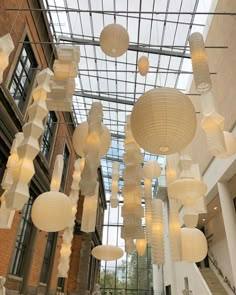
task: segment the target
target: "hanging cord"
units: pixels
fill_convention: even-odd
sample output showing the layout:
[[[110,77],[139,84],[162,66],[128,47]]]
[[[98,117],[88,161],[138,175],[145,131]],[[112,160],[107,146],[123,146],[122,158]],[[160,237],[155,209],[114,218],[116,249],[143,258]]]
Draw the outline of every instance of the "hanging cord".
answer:
[[[21,10],[23,5],[23,1],[25,0],[22,0],[20,4],[19,9],[18,8],[16,16],[12,24],[12,26],[9,33],[11,34],[14,27],[16,23],[17,19],[19,15],[22,10]]]

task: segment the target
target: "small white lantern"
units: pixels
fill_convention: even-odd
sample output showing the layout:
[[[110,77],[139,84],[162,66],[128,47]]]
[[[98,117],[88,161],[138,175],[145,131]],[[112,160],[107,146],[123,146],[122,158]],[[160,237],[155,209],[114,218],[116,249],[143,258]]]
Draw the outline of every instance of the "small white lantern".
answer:
[[[149,179],[151,180],[154,179],[158,178],[161,174],[161,168],[160,164],[155,161],[150,161],[146,162],[143,168],[144,176]]]
[[[139,256],[144,256],[144,255],[146,251],[147,242],[146,239],[137,239],[136,242],[136,248]]]
[[[147,57],[145,56],[141,56],[138,61],[138,69],[139,73],[143,76],[146,76],[147,72],[148,74],[149,66],[149,61]]]

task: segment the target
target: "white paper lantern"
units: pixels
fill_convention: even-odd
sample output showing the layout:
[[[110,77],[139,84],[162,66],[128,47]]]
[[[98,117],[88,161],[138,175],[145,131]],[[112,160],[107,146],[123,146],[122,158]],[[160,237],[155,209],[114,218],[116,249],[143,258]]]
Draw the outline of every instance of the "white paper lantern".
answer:
[[[198,92],[202,93],[207,91],[212,88],[208,65],[208,61],[203,39],[203,36],[198,32],[194,32],[196,33],[191,34],[189,38],[190,51],[194,77],[196,88]]]
[[[216,157],[219,158],[226,158],[231,156],[235,154],[236,154],[236,139],[232,133],[224,131],[223,133],[224,135],[224,139],[226,147],[226,152],[221,154],[217,154]]]
[[[159,199],[153,199],[152,202],[152,252],[153,264],[164,264],[164,233],[163,212],[163,202]]]
[[[147,242],[146,239],[137,239],[136,242],[136,248],[139,256],[144,256],[144,255],[146,251]]]
[[[103,52],[107,55],[111,57],[118,57],[124,54],[127,50],[129,46],[129,36],[127,30],[122,26],[118,24],[110,24],[105,27],[102,31],[100,35],[100,46]]]
[[[76,152],[79,156],[84,157],[84,151],[86,140],[88,133],[88,123],[83,121],[80,125],[75,128],[72,139],[73,145]],[[101,144],[99,152],[99,157],[103,157],[108,151],[110,147],[111,140],[111,136],[108,128],[103,124],[102,123],[103,131],[103,132],[101,136]]]
[[[173,182],[169,185],[168,191],[169,197],[174,198],[186,203],[190,202],[190,203],[195,201],[195,200],[204,196],[207,190],[207,185],[206,187],[205,183],[200,180],[192,178],[181,178],[183,179],[178,179]]]
[[[131,116],[131,127],[132,133],[137,143],[145,150],[154,154],[171,154],[181,150],[187,146],[190,143],[194,136],[196,128],[196,114],[193,105],[188,96],[173,88],[166,88],[155,88],[143,94],[134,105]]]
[[[186,212],[183,216],[183,220],[186,227],[191,228],[195,228],[197,226],[198,222],[199,215],[197,214],[186,214]]]
[[[7,67],[9,63],[9,57],[10,53],[14,50],[14,44],[10,34],[8,33],[0,38],[0,83],[2,83],[3,77],[3,73],[4,71]]]
[[[147,72],[148,74],[149,66],[149,61],[148,57],[144,56],[141,56],[138,61],[138,69],[139,73],[143,76],[146,76]]]
[[[146,162],[143,168],[144,176],[149,179],[154,179],[159,177],[161,173],[161,168],[160,164],[155,161],[149,161],[147,162]]]
[[[95,246],[97,247],[93,248],[91,253],[96,259],[100,260],[111,261],[116,260],[122,257],[123,255],[123,250],[120,248],[115,246],[109,245],[101,245],[99,246]]]
[[[206,257],[207,253],[207,243],[205,235],[198,229],[194,228],[181,228],[181,232],[182,250],[182,260],[188,262],[196,263],[201,261]]]
[[[32,208],[32,220],[34,224],[38,229],[49,232],[54,232],[62,230],[68,225],[71,220],[72,216],[72,208],[71,203],[68,197],[64,194],[60,192],[50,191],[38,196],[34,202]]]
[[[131,253],[135,250],[135,246],[134,242],[132,238],[127,238],[125,241],[125,252],[127,253]]]

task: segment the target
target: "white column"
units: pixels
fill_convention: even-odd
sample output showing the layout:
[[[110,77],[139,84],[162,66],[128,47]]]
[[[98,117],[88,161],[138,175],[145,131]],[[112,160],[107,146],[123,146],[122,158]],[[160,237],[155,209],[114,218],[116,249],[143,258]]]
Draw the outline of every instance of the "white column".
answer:
[[[235,251],[236,245],[236,213],[234,207],[233,200],[230,193],[227,183],[218,182],[218,189],[221,206],[224,224],[229,251],[230,258],[232,269],[234,281],[234,286],[236,286],[236,249]]]
[[[164,292],[163,288],[164,284],[163,279],[163,269],[162,265],[157,265],[153,264],[153,283],[154,295],[164,295]]]

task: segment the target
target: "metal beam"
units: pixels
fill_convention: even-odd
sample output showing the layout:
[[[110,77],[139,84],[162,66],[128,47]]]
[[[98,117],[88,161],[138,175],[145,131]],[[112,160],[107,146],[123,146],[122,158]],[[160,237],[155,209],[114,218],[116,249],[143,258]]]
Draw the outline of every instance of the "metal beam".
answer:
[[[114,103],[118,103],[122,104],[129,105],[133,106],[135,102],[134,101],[130,101],[121,99],[116,99],[109,97],[97,95],[91,94],[86,94],[76,91],[75,92],[73,95],[83,97],[95,99],[97,100],[110,102]]]
[[[190,58],[190,54],[183,53],[176,51],[166,50],[155,48],[151,48],[145,47],[145,54],[146,53],[161,55],[176,57],[183,58]],[[96,46],[100,46],[100,45],[99,41],[90,39],[78,38],[73,37],[69,37],[61,35],[62,36],[58,36],[59,43],[61,41],[62,41],[74,43],[82,45],[89,45]],[[131,45],[133,44],[129,45],[128,50],[133,51],[135,51],[144,52],[144,47],[139,45]]]

